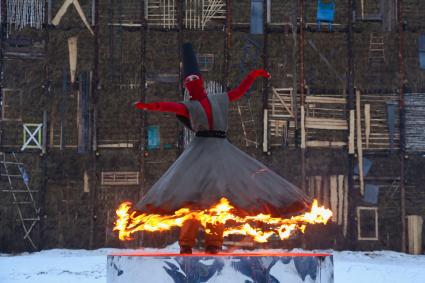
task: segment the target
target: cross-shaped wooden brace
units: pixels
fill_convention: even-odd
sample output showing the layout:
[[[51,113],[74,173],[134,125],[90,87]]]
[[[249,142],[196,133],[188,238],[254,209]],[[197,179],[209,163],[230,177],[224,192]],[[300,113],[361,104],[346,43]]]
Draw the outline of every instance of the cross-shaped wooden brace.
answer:
[[[94,33],[83,11],[81,6],[78,1],[79,0],[65,0],[65,1],[61,7],[52,21],[52,24],[55,26],[59,25],[60,22],[62,18],[71,4],[73,4],[81,18],[86,27],[87,27],[92,35],[94,35]]]
[[[21,149],[21,151],[23,151],[27,148],[33,148],[42,149],[41,140],[41,131],[43,124],[23,124],[24,133],[23,137],[24,141],[23,140],[24,143]],[[33,131],[30,130],[33,129]]]

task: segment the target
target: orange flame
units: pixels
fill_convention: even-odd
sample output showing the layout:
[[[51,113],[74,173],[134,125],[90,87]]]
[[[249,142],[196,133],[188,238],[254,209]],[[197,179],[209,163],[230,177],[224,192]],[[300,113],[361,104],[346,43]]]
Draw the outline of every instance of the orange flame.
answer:
[[[189,208],[181,208],[172,215],[146,214],[139,214],[138,216],[136,211],[132,211],[132,203],[128,202],[122,203],[116,211],[117,217],[113,231],[119,231],[119,240],[132,240],[131,234],[140,231],[148,231],[152,232],[169,230],[174,227],[181,227],[184,221],[190,219],[195,219],[199,221],[208,234],[207,224],[215,224],[219,223],[226,224],[224,232],[224,236],[235,234],[251,236],[256,242],[267,242],[272,235],[277,235],[281,240],[289,238],[294,232],[298,230],[304,233],[307,224],[326,224],[333,212],[323,206],[319,207],[317,200],[313,201],[311,211],[288,219],[275,217],[265,214],[260,214],[253,216],[247,216],[241,217],[234,214],[235,209],[226,198],[222,198],[217,204],[208,209],[191,211]],[[268,227],[261,229],[255,227],[255,223],[261,224]]]

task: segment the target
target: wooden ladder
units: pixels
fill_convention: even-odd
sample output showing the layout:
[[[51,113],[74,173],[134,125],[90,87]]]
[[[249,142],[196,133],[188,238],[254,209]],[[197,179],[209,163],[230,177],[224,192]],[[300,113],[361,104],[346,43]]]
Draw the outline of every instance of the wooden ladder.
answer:
[[[28,241],[33,249],[36,251],[37,247],[31,238],[31,233],[36,225],[40,220],[40,209],[36,200],[33,195],[39,191],[35,190],[30,190],[28,176],[23,166],[23,163],[19,162],[14,152],[9,154],[2,152],[4,153],[0,153],[0,162],[2,165],[0,173],[1,178],[6,177],[8,184],[8,188],[1,191],[10,194],[12,198],[12,203],[17,212],[17,217],[16,221],[20,222],[24,231],[24,235],[23,239]]]
[[[371,33],[370,35],[368,59],[369,63],[384,63],[386,62],[385,58],[384,45],[384,36],[381,34],[375,33]]]

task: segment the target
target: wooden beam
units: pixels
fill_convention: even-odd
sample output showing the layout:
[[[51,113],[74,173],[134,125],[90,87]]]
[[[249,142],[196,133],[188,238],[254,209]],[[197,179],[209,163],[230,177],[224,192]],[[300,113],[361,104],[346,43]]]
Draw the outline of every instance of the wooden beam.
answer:
[[[264,109],[263,114],[263,152],[268,152],[268,109]]]
[[[371,119],[370,104],[365,104],[364,110],[365,130],[365,138],[366,148],[369,148],[369,142],[371,130]]]
[[[317,96],[310,95],[306,96],[306,103],[316,103],[333,104],[346,104],[347,102],[346,98],[331,97]]]
[[[309,147],[341,147],[346,146],[346,142],[330,141],[323,141],[315,140],[313,141],[306,141],[306,146]]]
[[[347,237],[348,229],[348,224],[349,208],[350,210],[349,204],[350,206],[349,199],[349,187],[350,189],[349,182],[351,180],[346,179],[346,180],[344,183],[344,193],[343,208],[344,212],[343,223],[343,234],[344,238]]]
[[[332,218],[332,222],[337,222],[339,214],[338,205],[338,189],[337,176],[335,175],[331,175],[330,178],[330,206],[331,210],[333,213]]]
[[[66,0],[62,5],[61,7],[54,18],[51,22],[54,26],[60,25],[59,24],[62,18],[65,14],[68,8],[73,2],[75,0]]]
[[[75,83],[76,79],[77,60],[78,50],[78,38],[79,37],[76,36],[68,38],[69,61],[70,71],[70,77],[71,83]]]
[[[337,183],[338,201],[337,210],[338,208],[337,217],[337,223],[338,225],[342,225],[343,224],[344,208],[344,188],[345,190],[344,183],[344,175],[338,175],[337,178]]]
[[[312,117],[306,117],[305,120],[305,128],[312,129],[319,129],[340,130],[347,130],[348,128],[347,122],[346,120],[338,119],[320,118]]]
[[[90,192],[89,183],[89,175],[87,171],[87,170],[84,171],[83,182],[83,192],[88,193]]]
[[[94,32],[91,27],[85,15],[83,10],[78,1],[79,0],[65,0],[65,1],[59,10],[54,18],[51,22],[54,26],[58,26],[63,16],[64,16],[68,9],[71,4],[73,4],[79,15],[84,24],[88,29],[93,36]]]
[[[355,142],[354,144],[355,138],[355,114],[354,110],[350,110],[350,114],[349,121],[350,125],[349,126],[349,139],[348,137],[349,143],[349,154],[354,154],[355,152]]]

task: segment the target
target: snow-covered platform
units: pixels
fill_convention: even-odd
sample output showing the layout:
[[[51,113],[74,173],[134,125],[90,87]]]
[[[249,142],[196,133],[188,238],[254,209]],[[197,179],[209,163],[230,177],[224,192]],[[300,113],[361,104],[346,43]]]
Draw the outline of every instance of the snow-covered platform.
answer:
[[[107,283],[148,282],[152,283],[181,282],[193,283],[204,282],[230,282],[235,283],[256,282],[288,282],[292,283],[305,282],[314,282],[329,283],[334,282],[333,265],[333,257],[329,254],[307,253],[242,253],[238,254],[232,253],[225,253],[214,255],[199,254],[185,255],[175,254],[129,253],[127,254],[114,254],[108,255],[107,264]]]

